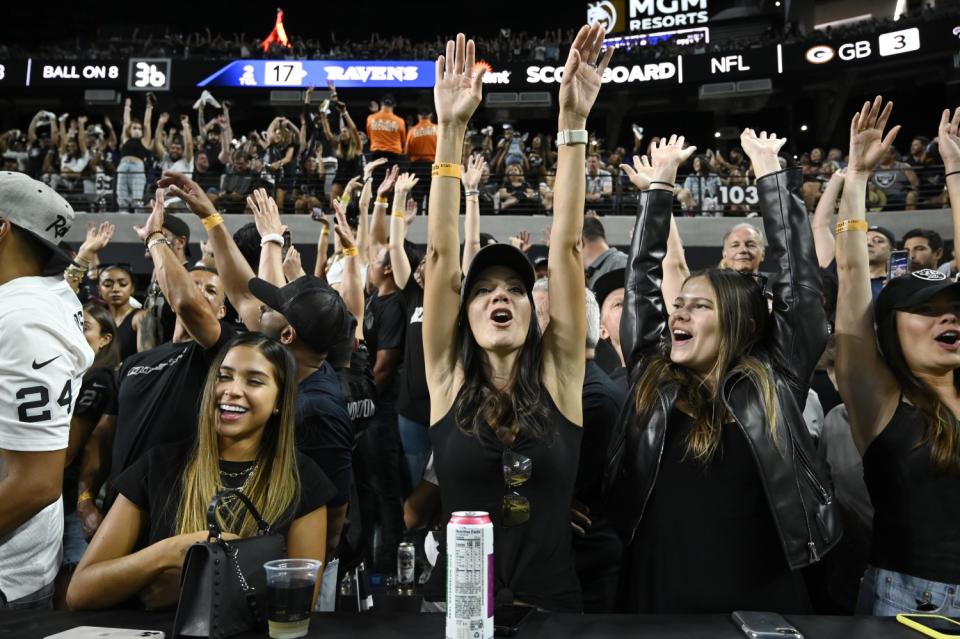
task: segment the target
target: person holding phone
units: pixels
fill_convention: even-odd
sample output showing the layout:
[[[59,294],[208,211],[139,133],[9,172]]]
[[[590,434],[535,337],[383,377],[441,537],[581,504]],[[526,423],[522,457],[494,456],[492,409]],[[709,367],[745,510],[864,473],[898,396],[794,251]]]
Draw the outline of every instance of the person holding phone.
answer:
[[[888,615],[917,612],[960,616],[960,476],[960,377],[960,286],[938,271],[926,268],[889,281],[874,303],[869,286],[873,265],[862,235],[868,228],[864,220],[865,188],[873,169],[880,163],[901,127],[895,126],[883,135],[893,107],[879,96],[856,113],[851,121],[849,158],[840,209],[836,243],[839,289],[836,319],[836,379],[849,416],[854,441],[863,458],[863,475],[875,511],[869,565],[862,581],[857,608],[860,614]],[[952,115],[944,111],[939,128],[940,149],[944,159],[954,227],[960,230],[960,109]]]

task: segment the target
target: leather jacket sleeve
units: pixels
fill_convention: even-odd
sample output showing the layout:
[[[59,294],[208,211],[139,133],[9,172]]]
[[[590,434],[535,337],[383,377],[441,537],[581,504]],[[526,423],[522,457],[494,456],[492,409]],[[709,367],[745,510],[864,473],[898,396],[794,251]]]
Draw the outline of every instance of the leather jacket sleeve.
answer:
[[[828,334],[822,295],[822,287],[811,227],[805,206],[792,187],[799,182],[799,169],[788,169],[764,176],[757,181],[760,209],[769,246],[769,258],[777,265],[777,271],[772,280],[773,302],[771,333],[767,342],[772,362],[786,378],[800,407],[804,406],[810,381],[817,362],[826,345]]]
[[[661,292],[663,277],[662,261],[665,257],[673,196],[670,191],[655,189],[641,194],[626,270],[625,292],[620,327],[621,349],[629,372],[645,355],[658,346],[666,329],[668,315]]]

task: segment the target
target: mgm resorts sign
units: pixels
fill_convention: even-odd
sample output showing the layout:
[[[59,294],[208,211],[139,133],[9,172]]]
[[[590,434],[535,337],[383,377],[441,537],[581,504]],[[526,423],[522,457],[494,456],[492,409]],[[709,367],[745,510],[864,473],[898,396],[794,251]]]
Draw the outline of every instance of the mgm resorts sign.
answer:
[[[589,24],[599,23],[604,27],[606,35],[624,33],[641,33],[660,30],[704,25],[710,20],[707,8],[708,0],[597,0],[588,3],[587,20]]]

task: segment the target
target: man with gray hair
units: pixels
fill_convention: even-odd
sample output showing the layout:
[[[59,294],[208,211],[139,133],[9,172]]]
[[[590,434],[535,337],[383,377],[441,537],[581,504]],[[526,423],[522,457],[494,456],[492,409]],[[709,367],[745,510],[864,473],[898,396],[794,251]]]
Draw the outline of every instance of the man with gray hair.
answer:
[[[720,268],[727,268],[744,273],[759,273],[760,266],[765,257],[765,244],[763,236],[760,230],[751,224],[745,222],[737,224],[727,231],[722,240],[722,258],[720,264]]]
[[[583,595],[584,612],[611,612],[618,581],[621,543],[604,515],[601,488],[603,471],[607,464],[608,442],[621,408],[626,400],[625,392],[611,380],[595,362],[594,357],[600,334],[600,308],[592,291],[585,289],[587,323],[586,346],[586,366],[583,390],[583,435],[573,508],[574,548],[576,555],[576,567]],[[548,279],[542,278],[535,282],[532,294],[541,331],[545,329],[549,320],[549,300]]]

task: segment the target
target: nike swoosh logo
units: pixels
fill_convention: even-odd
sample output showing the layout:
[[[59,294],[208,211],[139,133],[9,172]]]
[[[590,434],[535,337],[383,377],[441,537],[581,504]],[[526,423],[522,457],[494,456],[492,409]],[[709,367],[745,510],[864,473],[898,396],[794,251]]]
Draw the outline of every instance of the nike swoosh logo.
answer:
[[[32,364],[32,368],[36,370],[44,367],[59,358],[59,355],[51,359],[46,361],[38,364],[34,359]]]

